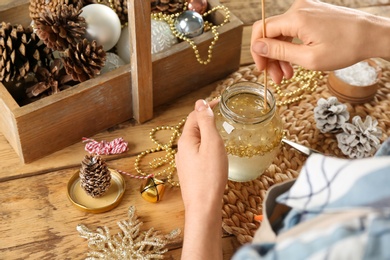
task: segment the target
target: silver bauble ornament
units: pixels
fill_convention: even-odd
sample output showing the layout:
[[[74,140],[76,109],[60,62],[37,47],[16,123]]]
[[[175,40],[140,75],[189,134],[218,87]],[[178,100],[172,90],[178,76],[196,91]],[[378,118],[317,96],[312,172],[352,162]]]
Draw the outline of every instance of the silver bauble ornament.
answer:
[[[188,4],[188,10],[194,11],[200,13],[198,14],[203,14],[207,9],[208,4],[207,1],[208,0],[187,0]]]
[[[164,21],[161,21],[152,19],[151,22],[151,53],[153,54],[164,51],[164,50],[168,49],[178,42],[178,40],[173,34],[170,28],[169,24]]]
[[[130,43],[129,30],[128,26],[124,26],[122,29],[121,34],[116,46],[117,53],[122,60],[126,63],[130,63],[130,47],[131,49]]]
[[[114,53],[108,52],[106,52],[106,59],[105,64],[101,71],[101,75],[102,74],[109,72],[118,68],[121,66],[126,64],[119,56]]]
[[[90,4],[83,7],[80,16],[84,17],[86,21],[87,25],[86,34],[85,36],[89,41],[96,40],[99,45],[102,45],[104,50],[107,51],[114,47],[119,39],[121,32],[121,24],[118,15],[109,7],[105,5],[101,4]]]
[[[177,18],[175,22],[175,27],[177,31],[185,36],[190,38],[195,37],[202,34],[204,29],[204,21],[201,15],[198,13],[194,11],[189,11],[187,10],[180,14]]]

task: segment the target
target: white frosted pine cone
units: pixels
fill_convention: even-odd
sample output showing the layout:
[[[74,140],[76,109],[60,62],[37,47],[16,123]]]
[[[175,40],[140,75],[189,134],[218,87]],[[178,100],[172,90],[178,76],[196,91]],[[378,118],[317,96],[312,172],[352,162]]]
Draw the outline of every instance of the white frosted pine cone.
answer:
[[[342,126],[348,121],[349,117],[349,113],[346,105],[339,102],[336,97],[329,97],[328,99],[320,98],[317,103],[317,107],[314,108],[314,116],[316,123],[316,127],[323,133],[334,133],[340,131]]]
[[[358,116],[356,116],[352,119],[352,123],[346,123],[342,126],[343,132],[336,135],[338,146],[344,154],[352,158],[364,158],[372,156],[376,152],[380,145],[380,141],[379,138],[381,137],[382,133],[381,129],[377,127],[378,123],[377,121],[369,116],[368,115],[363,123],[362,119]]]

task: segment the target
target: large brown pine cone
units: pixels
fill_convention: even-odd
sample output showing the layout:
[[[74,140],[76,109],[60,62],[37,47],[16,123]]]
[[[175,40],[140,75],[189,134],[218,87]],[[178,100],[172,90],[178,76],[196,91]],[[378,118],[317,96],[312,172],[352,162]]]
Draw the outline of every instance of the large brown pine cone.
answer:
[[[111,184],[111,174],[104,160],[100,156],[90,155],[86,155],[83,161],[82,161],[80,170],[79,174],[81,187],[84,189],[87,194],[93,197],[101,197],[109,188]]]
[[[15,80],[17,81],[28,76],[29,72],[35,72],[40,63],[46,66],[51,58],[51,51],[43,44],[38,43],[40,40],[30,27],[25,28],[21,25],[15,25],[13,26],[9,23],[2,22],[0,25],[0,81],[7,81]]]
[[[176,13],[181,12],[183,11],[184,5],[185,0],[151,0],[151,12],[153,13],[157,13],[172,14]]]
[[[84,17],[80,16],[81,11],[71,5],[57,5],[55,13],[48,9],[41,13],[39,18],[34,20],[35,26],[37,30],[36,32],[39,37],[47,46],[53,50],[57,50],[62,51],[66,49],[71,46],[75,46],[85,33],[86,31],[86,23]]]
[[[73,80],[77,81],[82,82],[99,75],[101,70],[104,66],[106,58],[106,54],[102,47],[94,40],[91,44],[87,39],[83,39],[83,41],[79,42],[76,46],[76,48],[70,48],[65,50],[64,54],[63,61],[67,74],[72,76]]]
[[[80,10],[83,6],[84,5],[83,1],[73,0],[53,0],[49,1],[45,0],[30,0],[29,10],[30,14],[30,18],[34,20],[39,18],[41,13],[45,12],[47,9],[53,13],[54,13],[58,5],[71,5],[78,10]]]

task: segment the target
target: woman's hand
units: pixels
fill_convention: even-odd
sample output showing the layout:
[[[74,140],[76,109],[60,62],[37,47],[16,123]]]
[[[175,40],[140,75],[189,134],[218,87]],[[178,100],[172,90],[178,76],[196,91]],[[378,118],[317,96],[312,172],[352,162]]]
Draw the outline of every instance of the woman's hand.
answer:
[[[182,259],[222,259],[222,200],[227,181],[228,171],[228,162],[224,144],[215,126],[214,115],[210,105],[203,100],[198,100],[195,105],[195,110],[190,113],[184,126],[182,134],[178,142],[178,151],[175,158],[185,210],[185,222],[184,239],[182,255]],[[216,101],[210,104],[215,105]]]
[[[377,57],[390,58],[390,51],[388,47],[390,43],[390,19],[372,15],[358,10],[328,4],[315,0],[296,0],[286,13],[266,19],[266,39],[262,38],[263,34],[262,20],[257,22],[253,25],[251,44],[251,54],[259,70],[264,70],[266,66],[274,82],[280,83],[283,77],[290,78],[294,75],[290,63],[297,64],[312,70],[333,70],[346,67],[367,58]],[[300,40],[292,42],[294,38]]]

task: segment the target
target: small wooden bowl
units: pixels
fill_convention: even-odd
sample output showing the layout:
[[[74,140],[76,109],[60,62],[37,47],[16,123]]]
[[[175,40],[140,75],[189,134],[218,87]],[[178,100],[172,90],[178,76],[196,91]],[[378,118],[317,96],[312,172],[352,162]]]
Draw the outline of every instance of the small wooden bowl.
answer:
[[[358,86],[352,85],[344,81],[335,75],[334,71],[329,73],[327,83],[329,91],[334,95],[341,101],[348,102],[354,104],[359,104],[368,102],[372,100],[376,93],[378,88],[378,82],[381,76],[381,69],[375,61],[368,59],[370,60],[365,60],[370,66],[374,67],[377,73],[377,77],[373,84],[368,85],[364,86]]]

